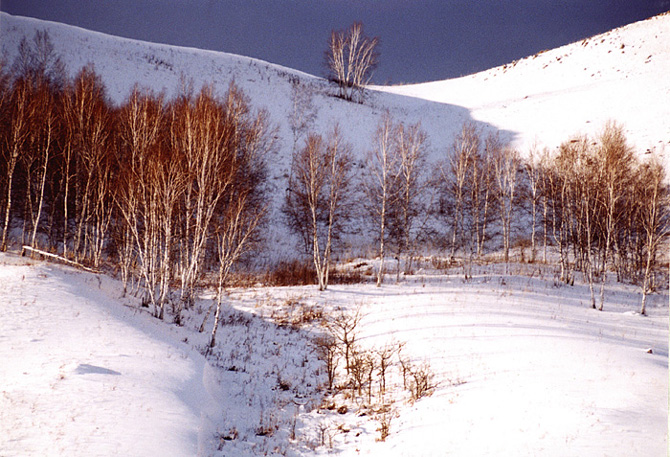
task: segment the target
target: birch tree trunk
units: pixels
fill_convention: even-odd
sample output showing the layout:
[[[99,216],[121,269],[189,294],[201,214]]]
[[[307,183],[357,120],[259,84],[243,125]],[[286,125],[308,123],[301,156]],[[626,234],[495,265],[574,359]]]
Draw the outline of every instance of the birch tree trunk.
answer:
[[[17,164],[20,158],[25,152],[25,147],[30,135],[30,126],[32,121],[34,105],[30,101],[30,94],[32,90],[32,85],[31,81],[24,78],[15,81],[9,103],[10,103],[9,130],[5,137],[7,142],[5,150],[8,151],[6,176],[7,188],[5,189],[6,195],[4,221],[0,251],[7,251],[8,235],[11,221],[12,201],[12,193],[14,182],[14,177]]]
[[[339,127],[335,126],[325,142],[320,135],[309,135],[303,148],[294,157],[284,211],[289,219],[289,225],[295,231],[303,234],[310,247],[312,259],[316,272],[319,290],[325,290],[328,286],[331,257],[334,239],[340,235],[345,217],[344,211],[350,198],[348,191],[351,166],[351,147],[342,140]]]
[[[376,225],[379,265],[376,276],[376,284],[379,288],[383,282],[384,266],[386,254],[387,223],[391,206],[395,204],[397,197],[398,158],[392,146],[393,122],[389,113],[385,113],[378,126],[375,136],[375,148],[368,155],[368,167],[363,185],[367,196],[367,211],[373,224]]]

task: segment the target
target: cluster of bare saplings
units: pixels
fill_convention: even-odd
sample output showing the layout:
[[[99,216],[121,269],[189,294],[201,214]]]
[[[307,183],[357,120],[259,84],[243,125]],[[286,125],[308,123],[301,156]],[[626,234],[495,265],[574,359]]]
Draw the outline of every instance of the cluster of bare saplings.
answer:
[[[359,343],[358,327],[363,317],[359,308],[352,313],[341,312],[324,318],[325,333],[314,340],[319,357],[325,364],[327,376],[327,387],[326,408],[344,415],[348,410],[347,403],[356,403],[357,407],[362,408],[379,421],[380,440],[384,441],[388,437],[391,419],[395,416],[394,405],[400,394],[400,385],[395,385],[392,381],[402,379],[402,389],[408,392],[410,403],[432,394],[437,385],[433,373],[428,363],[416,363],[403,353],[405,343],[400,342],[388,343],[381,347],[364,349]],[[322,445],[326,444],[322,438]]]
[[[353,176],[354,167],[350,147],[343,140],[339,129],[335,128],[325,136],[308,134],[303,148],[296,150],[284,209],[291,228],[302,237],[306,250],[311,253],[320,289],[327,288],[332,252],[356,210],[373,234],[379,266],[376,272],[377,286],[384,279],[384,259],[390,255],[397,259],[397,274],[403,258],[406,272],[411,271],[412,259],[430,247],[446,253],[451,264],[462,266],[466,279],[470,278],[472,263],[492,252],[501,252],[505,263],[509,263],[512,244],[526,243],[530,249],[530,262],[550,262],[548,248],[557,253],[561,281],[573,284],[575,271],[581,272],[590,286],[592,307],[596,308],[596,282],[600,284],[599,310],[603,309],[605,284],[608,271],[615,271],[617,280],[641,284],[643,294],[641,312],[645,312],[646,297],[654,287],[654,271],[660,244],[667,234],[669,195],[663,166],[653,154],[643,162],[627,144],[622,127],[610,121],[595,138],[577,137],[563,143],[556,152],[531,150],[525,159],[493,133],[484,136],[473,124],[465,124],[442,160],[430,167],[426,166],[427,138],[420,126],[397,123],[387,114],[380,122],[374,138],[374,147],[368,153],[358,176]],[[354,182],[360,194],[351,190]]]

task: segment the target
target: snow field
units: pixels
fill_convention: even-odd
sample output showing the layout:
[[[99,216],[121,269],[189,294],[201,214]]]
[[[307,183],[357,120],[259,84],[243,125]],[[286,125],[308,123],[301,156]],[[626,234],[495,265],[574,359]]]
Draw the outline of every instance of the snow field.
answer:
[[[185,317],[184,328],[157,321],[133,297],[121,298],[120,287],[111,279],[2,254],[0,260],[0,456],[39,455],[319,455],[323,454],[411,456],[554,455],[660,456],[668,453],[668,309],[666,293],[654,296],[647,318],[637,314],[639,295],[636,288],[609,283],[604,313],[588,309],[586,286],[558,286],[550,274],[531,277],[480,274],[467,284],[456,274],[408,278],[402,284],[334,286],[321,295],[312,288],[268,288],[230,291],[217,347],[205,358],[207,335],[196,332],[212,297],[205,297]],[[377,88],[363,106],[328,97],[323,80],[252,59],[211,52],[130,41],[61,25],[0,14],[0,46],[10,62],[21,38],[45,27],[72,72],[93,61],[115,103],[121,103],[135,83],[173,95],[183,74],[193,78],[195,87],[211,81],[222,94],[232,79],[250,96],[254,107],[267,109],[278,130],[279,147],[271,157],[276,219],[288,172],[293,136],[287,120],[291,109],[291,79],[313,89],[317,116],[313,129],[323,133],[337,121],[360,157],[371,147],[372,135],[383,110],[390,109],[397,121],[422,124],[431,142],[431,163],[444,156],[464,121],[475,121],[482,129],[498,129],[524,152],[534,143],[553,147],[577,133],[595,134],[609,118],[621,122],[640,154],[651,148],[666,155],[670,129],[670,87],[666,76],[670,70],[670,15],[657,17],[501,67],[459,79],[418,85]],[[403,387],[399,366],[390,368],[388,396],[396,399],[387,440],[379,443],[379,419],[365,399],[343,392],[323,400],[324,366],[318,360],[311,340],[325,331],[318,319],[300,317],[322,309],[327,316],[360,308],[365,316],[358,329],[362,350],[405,341],[404,353],[417,366],[428,363],[437,383],[431,395],[412,403]],[[278,223],[269,240],[274,256],[294,250],[290,239]],[[346,415],[327,408],[329,403],[349,406]]]
[[[610,283],[604,312],[587,309],[588,291],[585,285],[557,286],[550,272],[533,277],[478,274],[468,283],[458,274],[406,277],[401,284],[333,286],[321,294],[313,287],[233,289],[228,295],[217,346],[204,358],[208,333],[196,332],[211,301],[205,297],[186,316],[184,328],[156,320],[133,298],[121,298],[121,284],[106,277],[4,254],[0,258],[0,294],[4,313],[0,326],[1,379],[0,446],[1,455],[300,455],[452,455],[576,455],[641,456],[662,455],[667,449],[668,362],[668,295],[654,295],[647,318],[636,314],[639,297],[636,288]],[[380,443],[380,425],[384,412],[374,387],[372,403],[346,389],[324,398],[325,365],[317,359],[313,339],[325,332],[321,317],[359,310],[364,315],[356,331],[360,348],[366,350],[404,342],[402,353],[415,367],[428,366],[435,386],[430,395],[413,402],[404,386],[397,358],[388,370],[386,402],[390,418],[389,436]],[[336,384],[346,384],[342,363]],[[346,404],[346,414],[336,411]]]
[[[340,393],[331,398],[335,405],[348,404],[350,412],[344,415],[322,408],[316,411],[327,419],[334,449],[348,455],[453,455],[457,456],[506,455],[597,455],[624,456],[663,455],[667,448],[668,366],[668,315],[664,297],[655,295],[655,309],[648,318],[635,313],[639,298],[634,289],[614,284],[607,288],[607,300],[604,313],[588,309],[588,288],[582,285],[555,287],[553,280],[519,277],[478,276],[469,284],[456,277],[451,276],[382,286],[334,286],[321,295],[303,291],[303,300],[323,303],[324,310],[361,309],[365,316],[360,325],[360,345],[369,348],[405,341],[404,351],[416,366],[428,363],[438,385],[431,396],[412,402],[404,389],[398,364],[390,369],[388,399],[395,399],[390,434],[385,443],[379,442],[379,415],[370,414],[365,397],[346,401]]]
[[[212,403],[206,384],[205,360],[189,347],[170,337],[171,329],[135,309],[126,307],[121,300],[109,298],[108,291],[101,287],[116,283],[105,278],[81,274],[68,269],[49,265],[36,265],[3,254],[0,269],[0,299],[4,317],[0,325],[1,380],[0,415],[0,452],[3,456],[48,455],[125,455],[148,456],[159,455],[174,456],[192,455],[211,448],[212,435],[209,414]],[[112,288],[113,294],[118,298],[120,289]]]

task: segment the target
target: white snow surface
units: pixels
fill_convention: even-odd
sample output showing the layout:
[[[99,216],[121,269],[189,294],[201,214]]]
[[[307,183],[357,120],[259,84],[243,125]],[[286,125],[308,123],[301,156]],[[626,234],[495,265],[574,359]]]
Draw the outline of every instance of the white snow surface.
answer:
[[[246,456],[269,455],[502,456],[661,456],[667,454],[668,398],[668,294],[652,295],[648,317],[636,313],[640,297],[635,287],[609,284],[604,312],[588,309],[588,287],[560,285],[546,269],[520,275],[477,274],[467,283],[457,274],[418,275],[378,288],[371,284],[333,287],[321,294],[312,287],[238,289],[230,292],[217,347],[207,360],[201,355],[208,335],[196,331],[209,300],[202,300],[179,327],[153,319],[136,298],[121,298],[121,284],[106,277],[4,254],[0,255],[0,359],[0,456],[100,455]],[[328,313],[362,311],[358,342],[366,349],[405,341],[404,353],[416,364],[429,363],[437,386],[431,395],[411,403],[404,392],[398,366],[390,369],[387,398],[396,398],[390,434],[385,442],[379,442],[378,423],[372,415],[361,416],[363,400],[350,401],[347,415],[324,408],[316,388],[325,378],[308,340],[323,330],[316,322],[297,330],[278,324],[279,318],[316,308]],[[330,439],[321,445],[319,424],[324,424]],[[261,425],[274,431],[261,437]]]
[[[123,304],[118,298],[118,290],[109,290],[110,282],[107,278],[80,274],[72,270],[48,265],[34,265],[5,254],[0,260],[0,305],[5,318],[0,326],[0,357],[3,362],[0,368],[0,456],[113,455],[164,456],[209,455],[214,437],[209,414],[218,412],[209,389],[208,378],[209,368],[203,356],[179,341],[171,328]]]

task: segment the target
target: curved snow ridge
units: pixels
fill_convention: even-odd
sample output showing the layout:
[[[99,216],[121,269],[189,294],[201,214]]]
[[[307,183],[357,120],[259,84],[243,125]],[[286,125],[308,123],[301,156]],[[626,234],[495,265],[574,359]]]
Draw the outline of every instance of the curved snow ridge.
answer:
[[[229,53],[125,38],[62,23],[14,15],[0,11],[0,38],[0,47],[10,62],[17,53],[18,46],[22,38],[32,39],[35,31],[47,30],[56,50],[66,63],[66,70],[73,72],[90,63],[95,63],[96,70],[105,77],[108,93],[116,103],[122,102],[129,94],[135,83],[159,91],[163,90],[171,93],[180,89],[182,77],[193,78],[196,87],[204,82],[217,82],[222,79],[228,81],[231,75],[247,80],[249,73],[267,77],[267,73],[292,75],[301,79],[321,79],[303,72],[255,58]]]
[[[0,296],[2,300],[3,318],[0,322],[0,380],[0,447],[3,455],[89,455],[178,456],[207,455],[213,450],[215,405],[204,384],[209,384],[207,363],[202,356],[160,330],[150,316],[125,307],[107,293],[104,286],[111,280],[69,270],[15,261],[8,255],[1,255],[0,263]]]
[[[576,134],[596,134],[610,118],[623,124],[630,141],[641,153],[651,149],[666,154],[665,163],[670,164],[667,148],[670,143],[670,126],[664,121],[670,117],[670,80],[662,75],[670,73],[670,14],[665,14],[632,24],[558,48],[545,51],[509,64],[471,75],[448,80],[403,86],[376,87],[383,91],[441,103],[453,104],[469,108],[473,118],[519,134],[514,145],[525,151],[537,142],[552,148]]]

